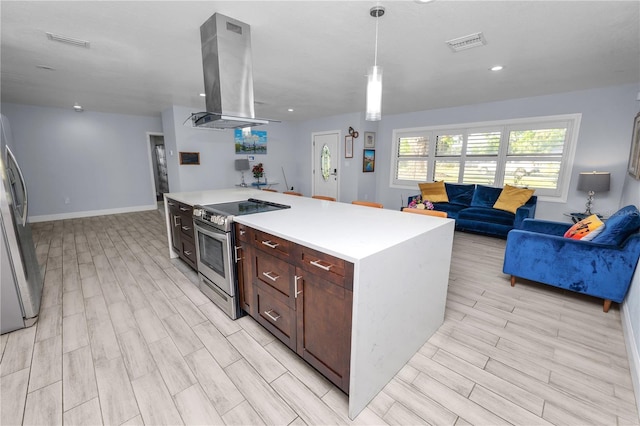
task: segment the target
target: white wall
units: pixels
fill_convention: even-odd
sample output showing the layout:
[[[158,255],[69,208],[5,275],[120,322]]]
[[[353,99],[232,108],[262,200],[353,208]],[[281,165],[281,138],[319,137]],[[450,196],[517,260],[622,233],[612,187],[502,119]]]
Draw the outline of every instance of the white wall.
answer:
[[[13,133],[15,153],[23,171],[29,193],[29,211],[30,221],[35,221],[87,216],[92,214],[136,210],[155,207],[154,190],[148,157],[148,145],[147,132],[161,132],[161,118],[99,113],[88,111],[77,113],[71,109],[40,107],[16,104],[2,103],[2,112],[9,120]]]
[[[241,173],[234,169],[234,159],[246,158],[246,155],[235,155],[234,130],[197,129],[183,124],[194,110],[180,106],[173,106],[163,111],[162,115],[170,183],[170,192],[184,192],[231,187],[241,182]],[[295,147],[297,143],[293,125],[286,123],[273,123],[255,128],[255,130],[267,131],[267,155],[255,155],[255,160],[251,165],[262,161],[268,181],[280,182],[274,188],[281,191],[285,188],[281,167],[285,168],[290,186],[293,182],[297,185],[297,171],[290,174],[295,168],[296,160]],[[178,152],[200,152],[200,165],[180,165]],[[245,173],[245,181],[250,184],[254,179],[250,170]]]
[[[562,213],[584,210],[587,194],[576,190],[577,177],[580,172],[594,170],[611,172],[611,190],[605,194],[595,194],[594,210],[609,215],[618,209],[626,173],[631,131],[630,126],[636,113],[637,84],[519,99],[397,115],[384,116],[379,126],[376,154],[377,158],[377,200],[386,205],[395,205],[401,194],[408,195],[409,191],[389,188],[392,135],[393,129],[520,118],[575,113],[583,113],[579,131],[578,142],[567,203],[538,202],[536,218],[563,221],[568,220]]]

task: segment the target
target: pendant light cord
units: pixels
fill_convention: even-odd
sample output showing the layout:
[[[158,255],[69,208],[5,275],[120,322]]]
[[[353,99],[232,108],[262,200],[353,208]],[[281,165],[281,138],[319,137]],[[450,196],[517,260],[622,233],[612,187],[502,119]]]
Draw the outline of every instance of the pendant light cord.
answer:
[[[378,46],[378,29],[379,17],[376,17],[376,21],[375,40],[375,47],[374,62],[374,66],[377,66],[377,62]]]

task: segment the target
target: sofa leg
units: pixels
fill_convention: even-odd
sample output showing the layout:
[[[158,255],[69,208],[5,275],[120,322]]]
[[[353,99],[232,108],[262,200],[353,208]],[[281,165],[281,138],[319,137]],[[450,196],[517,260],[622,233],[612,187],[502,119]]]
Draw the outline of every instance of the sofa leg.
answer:
[[[511,282],[511,286],[514,287],[516,282],[516,277],[513,275],[511,275],[510,282]]]
[[[608,299],[604,299],[603,310],[603,312],[608,313],[609,310],[611,306],[612,302],[612,301]]]

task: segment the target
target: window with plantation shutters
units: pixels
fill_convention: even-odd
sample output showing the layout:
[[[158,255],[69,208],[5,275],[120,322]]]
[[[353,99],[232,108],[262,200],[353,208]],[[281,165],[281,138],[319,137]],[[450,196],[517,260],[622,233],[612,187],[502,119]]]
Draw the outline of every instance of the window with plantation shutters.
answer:
[[[536,189],[536,195],[550,199],[566,199],[570,174],[581,116],[580,114],[566,115],[448,126],[411,129],[399,129],[394,131],[394,171],[390,182],[392,187],[416,189],[418,182],[441,181],[455,183],[478,184],[501,187],[505,184]]]

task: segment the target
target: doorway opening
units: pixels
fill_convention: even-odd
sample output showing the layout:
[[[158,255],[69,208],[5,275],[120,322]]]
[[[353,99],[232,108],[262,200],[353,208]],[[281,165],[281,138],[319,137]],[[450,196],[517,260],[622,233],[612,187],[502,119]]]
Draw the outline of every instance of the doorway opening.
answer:
[[[157,202],[163,201],[163,195],[169,192],[169,186],[166,155],[164,143],[164,138],[163,134],[156,134],[148,133],[150,159],[152,172],[152,181],[154,185],[154,196]]]

